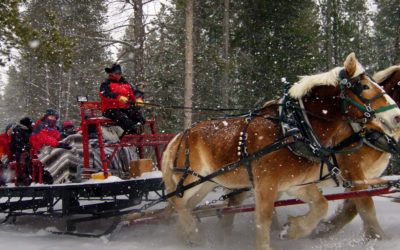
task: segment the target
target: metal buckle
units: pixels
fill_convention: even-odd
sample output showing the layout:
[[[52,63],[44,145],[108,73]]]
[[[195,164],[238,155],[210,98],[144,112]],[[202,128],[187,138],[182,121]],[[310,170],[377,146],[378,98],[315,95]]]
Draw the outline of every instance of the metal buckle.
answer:
[[[331,173],[332,174],[334,174],[336,176],[341,174],[341,170],[339,168],[336,167],[332,168]]]

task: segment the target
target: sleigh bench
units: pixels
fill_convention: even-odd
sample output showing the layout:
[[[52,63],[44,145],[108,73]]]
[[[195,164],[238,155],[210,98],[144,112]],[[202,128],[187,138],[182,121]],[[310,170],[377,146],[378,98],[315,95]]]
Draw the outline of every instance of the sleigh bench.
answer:
[[[156,162],[158,169],[161,169],[161,147],[166,146],[171,139],[176,135],[172,134],[159,134],[156,129],[155,123],[155,119],[146,120],[144,132],[143,134],[131,134],[123,136],[118,143],[105,144],[103,139],[101,126],[116,125],[111,119],[101,116],[100,107],[100,102],[80,102],[81,127],[82,131],[83,155],[84,157],[83,162],[83,166],[86,170],[90,167],[89,158],[89,126],[94,125],[96,129],[96,133],[100,152],[100,156],[104,174],[108,174],[108,167],[110,164],[118,149],[122,147],[128,147],[132,146],[137,147],[140,160],[145,157],[144,153],[146,148],[152,148],[155,154]],[[113,148],[113,154],[106,156],[104,148],[109,147]]]

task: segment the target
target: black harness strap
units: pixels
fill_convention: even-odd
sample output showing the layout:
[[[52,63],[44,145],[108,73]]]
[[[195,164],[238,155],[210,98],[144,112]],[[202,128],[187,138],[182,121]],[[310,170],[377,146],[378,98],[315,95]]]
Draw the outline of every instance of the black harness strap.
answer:
[[[284,137],[277,140],[273,143],[268,145],[260,150],[252,154],[249,154],[247,157],[233,163],[228,164],[216,171],[193,182],[186,185],[182,185],[178,191],[178,187],[175,191],[169,193],[162,196],[158,202],[166,200],[174,196],[180,197],[179,194],[181,194],[185,191],[202,183],[209,181],[218,176],[234,170],[243,165],[251,164],[251,161],[256,160],[261,157],[271,152],[276,151],[289,145],[294,142],[295,139],[294,136],[297,131],[294,133],[289,133]]]
[[[244,121],[244,125],[241,132],[240,133],[238,148],[238,156],[239,154],[241,160],[247,157],[248,157],[247,146],[247,140],[248,136],[247,131],[251,121],[253,117],[254,116],[250,113],[248,117],[246,117]],[[245,165],[249,178],[250,182],[254,188],[254,176],[252,171],[251,162],[247,162]]]

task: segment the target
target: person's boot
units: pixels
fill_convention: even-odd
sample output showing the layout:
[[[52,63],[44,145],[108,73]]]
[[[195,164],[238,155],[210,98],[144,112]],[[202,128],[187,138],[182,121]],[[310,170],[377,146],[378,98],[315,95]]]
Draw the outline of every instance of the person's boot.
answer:
[[[49,171],[45,170],[43,173],[43,183],[46,184],[53,184],[54,181],[52,176],[51,175]]]

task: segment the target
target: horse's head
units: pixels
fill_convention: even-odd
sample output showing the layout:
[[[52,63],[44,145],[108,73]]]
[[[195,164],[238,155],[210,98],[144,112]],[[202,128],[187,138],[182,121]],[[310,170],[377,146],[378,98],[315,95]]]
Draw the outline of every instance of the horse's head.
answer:
[[[392,135],[394,131],[400,128],[400,110],[391,97],[387,95],[383,89],[365,73],[364,69],[356,58],[354,52],[346,57],[343,68],[336,68],[328,72],[316,75],[301,77],[300,81],[290,88],[289,93],[293,98],[302,99],[304,96],[305,102],[312,103],[307,107],[311,108],[310,112],[319,115],[323,115],[327,120],[344,119],[358,123],[363,127],[367,127],[380,130],[387,134]]]
[[[394,101],[399,105],[400,103],[400,65],[395,65],[397,66],[392,66],[384,70],[378,72],[374,74],[373,78],[379,85],[383,87],[387,94],[391,96]]]

